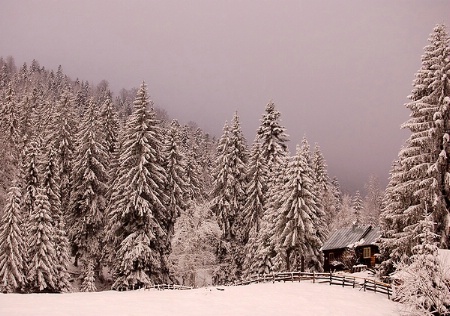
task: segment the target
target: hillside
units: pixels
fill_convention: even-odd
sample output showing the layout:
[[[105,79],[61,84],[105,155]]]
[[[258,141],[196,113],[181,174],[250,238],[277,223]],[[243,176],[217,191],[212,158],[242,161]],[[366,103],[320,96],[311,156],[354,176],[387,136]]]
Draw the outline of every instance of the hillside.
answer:
[[[285,316],[294,315],[341,315],[350,316],[354,315],[377,316],[400,315],[400,304],[390,301],[384,295],[360,291],[352,288],[344,288],[322,284],[313,284],[308,281],[299,283],[276,283],[256,284],[245,286],[216,288],[209,287],[183,291],[160,291],[154,290],[119,292],[111,291],[92,293],[52,294],[32,294],[24,295],[16,294],[0,295],[0,315],[31,315],[35,316],[44,315],[48,316],[59,315],[149,315],[156,316],[171,315],[212,315],[216,316],[229,315],[281,315]]]

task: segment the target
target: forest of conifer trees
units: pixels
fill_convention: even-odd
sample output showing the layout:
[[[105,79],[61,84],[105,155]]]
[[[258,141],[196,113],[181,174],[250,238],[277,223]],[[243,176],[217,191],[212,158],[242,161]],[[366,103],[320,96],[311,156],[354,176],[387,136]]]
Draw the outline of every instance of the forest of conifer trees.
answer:
[[[160,283],[186,283],[192,285],[199,270],[205,269],[204,282],[227,283],[255,273],[305,268],[322,271],[321,246],[326,237],[331,219],[340,209],[341,196],[336,179],[332,184],[328,176],[325,161],[317,144],[312,154],[305,138],[293,158],[288,153],[288,138],[274,103],[267,104],[255,140],[250,149],[242,132],[237,111],[229,124],[225,123],[222,136],[217,140],[197,127],[195,123],[181,125],[152,103],[145,83],[133,91],[122,90],[115,98],[104,80],[96,86],[67,77],[60,66],[56,72],[42,68],[36,60],[17,69],[13,57],[1,59],[1,91],[2,153],[0,205],[4,214],[1,267],[3,292],[62,292],[71,290],[71,284],[81,291],[95,291],[109,283],[113,289],[122,290],[141,288]]]
[[[450,248],[450,164],[447,158],[450,153],[450,53],[448,33],[443,25],[437,25],[431,35],[406,106],[411,112],[410,118],[402,126],[412,132],[393,164],[389,185],[384,193],[374,176],[366,184],[364,198],[358,190],[354,196],[342,193],[337,179],[329,178],[326,161],[317,143],[312,150],[306,138],[291,141],[282,122],[282,115],[272,101],[265,106],[253,142],[249,145],[242,131],[238,111],[225,123],[222,134],[217,138],[205,132],[194,123],[181,124],[152,102],[145,81],[137,89],[123,90],[116,96],[110,91],[107,80],[95,85],[65,76],[61,66],[56,71],[45,69],[35,60],[18,68],[12,57],[0,58],[0,210],[2,217],[0,228],[0,291],[7,293],[98,291],[104,289],[131,290],[163,283],[180,283],[189,285],[226,284],[257,274],[281,271],[323,271],[322,245],[332,231],[350,225],[381,225],[383,234],[380,243],[383,259],[381,273],[387,274],[396,270],[412,271],[427,281],[427,292],[449,293],[448,280],[439,280],[440,267],[436,260],[438,248]],[[406,280],[399,289],[399,300],[427,310],[447,311],[450,295],[439,300],[411,299],[424,296],[415,278]],[[296,143],[295,152],[289,153],[288,142]]]

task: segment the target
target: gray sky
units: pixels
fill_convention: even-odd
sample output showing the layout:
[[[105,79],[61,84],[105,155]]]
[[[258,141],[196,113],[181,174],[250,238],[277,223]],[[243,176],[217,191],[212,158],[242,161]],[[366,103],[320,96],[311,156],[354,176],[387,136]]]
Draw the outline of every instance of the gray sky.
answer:
[[[108,0],[77,1],[49,0],[0,0],[0,56],[12,55],[18,65],[35,59],[48,69],[56,69],[60,63],[69,76],[96,83],[105,78],[114,91],[138,86],[143,79],[147,82],[151,96],[155,103],[181,122],[195,121],[209,133],[220,136],[225,120],[231,121],[234,111],[238,111],[245,136],[250,144],[253,140],[266,104],[272,99],[282,114],[282,122],[290,136],[290,148],[293,153],[305,134],[312,146],[318,142],[329,166],[329,176],[337,176],[343,189],[350,191],[362,189],[370,174],[378,175],[382,184],[386,184],[391,164],[409,133],[400,129],[400,124],[407,120],[409,113],[404,107],[428,37],[436,23],[450,24],[450,1],[363,1],[359,0],[333,1],[277,1],[237,0],[233,1],[195,0],[126,1]]]

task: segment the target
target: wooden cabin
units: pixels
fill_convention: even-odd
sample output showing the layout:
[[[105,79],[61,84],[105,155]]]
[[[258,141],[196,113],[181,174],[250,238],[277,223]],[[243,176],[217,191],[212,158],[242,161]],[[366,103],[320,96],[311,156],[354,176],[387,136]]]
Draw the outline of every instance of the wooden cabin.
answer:
[[[351,269],[352,267],[345,263],[343,256],[348,256],[348,253],[354,254],[354,264],[365,266],[368,268],[374,267],[377,262],[379,251],[378,242],[381,235],[380,228],[371,226],[358,226],[354,225],[351,227],[343,228],[332,233],[321,249],[324,255],[324,271],[330,271],[342,269]]]

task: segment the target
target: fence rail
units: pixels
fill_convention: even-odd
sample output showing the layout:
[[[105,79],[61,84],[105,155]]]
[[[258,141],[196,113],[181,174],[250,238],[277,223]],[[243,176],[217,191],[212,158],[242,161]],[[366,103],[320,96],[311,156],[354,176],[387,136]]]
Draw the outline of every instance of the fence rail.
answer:
[[[180,285],[172,284],[157,284],[150,287],[148,287],[152,289],[163,290],[191,290],[192,288],[192,287]]]
[[[345,287],[347,286],[360,289],[361,290],[384,294],[390,299],[392,295],[392,288],[390,284],[379,282],[371,279],[355,277],[351,276],[339,275],[331,273],[289,272],[281,272],[277,273],[257,275],[253,275],[246,279],[232,283],[231,285],[246,285],[254,283],[277,282],[282,282],[295,281],[300,282],[303,280],[312,280],[313,283],[327,283],[330,285],[337,285]]]

